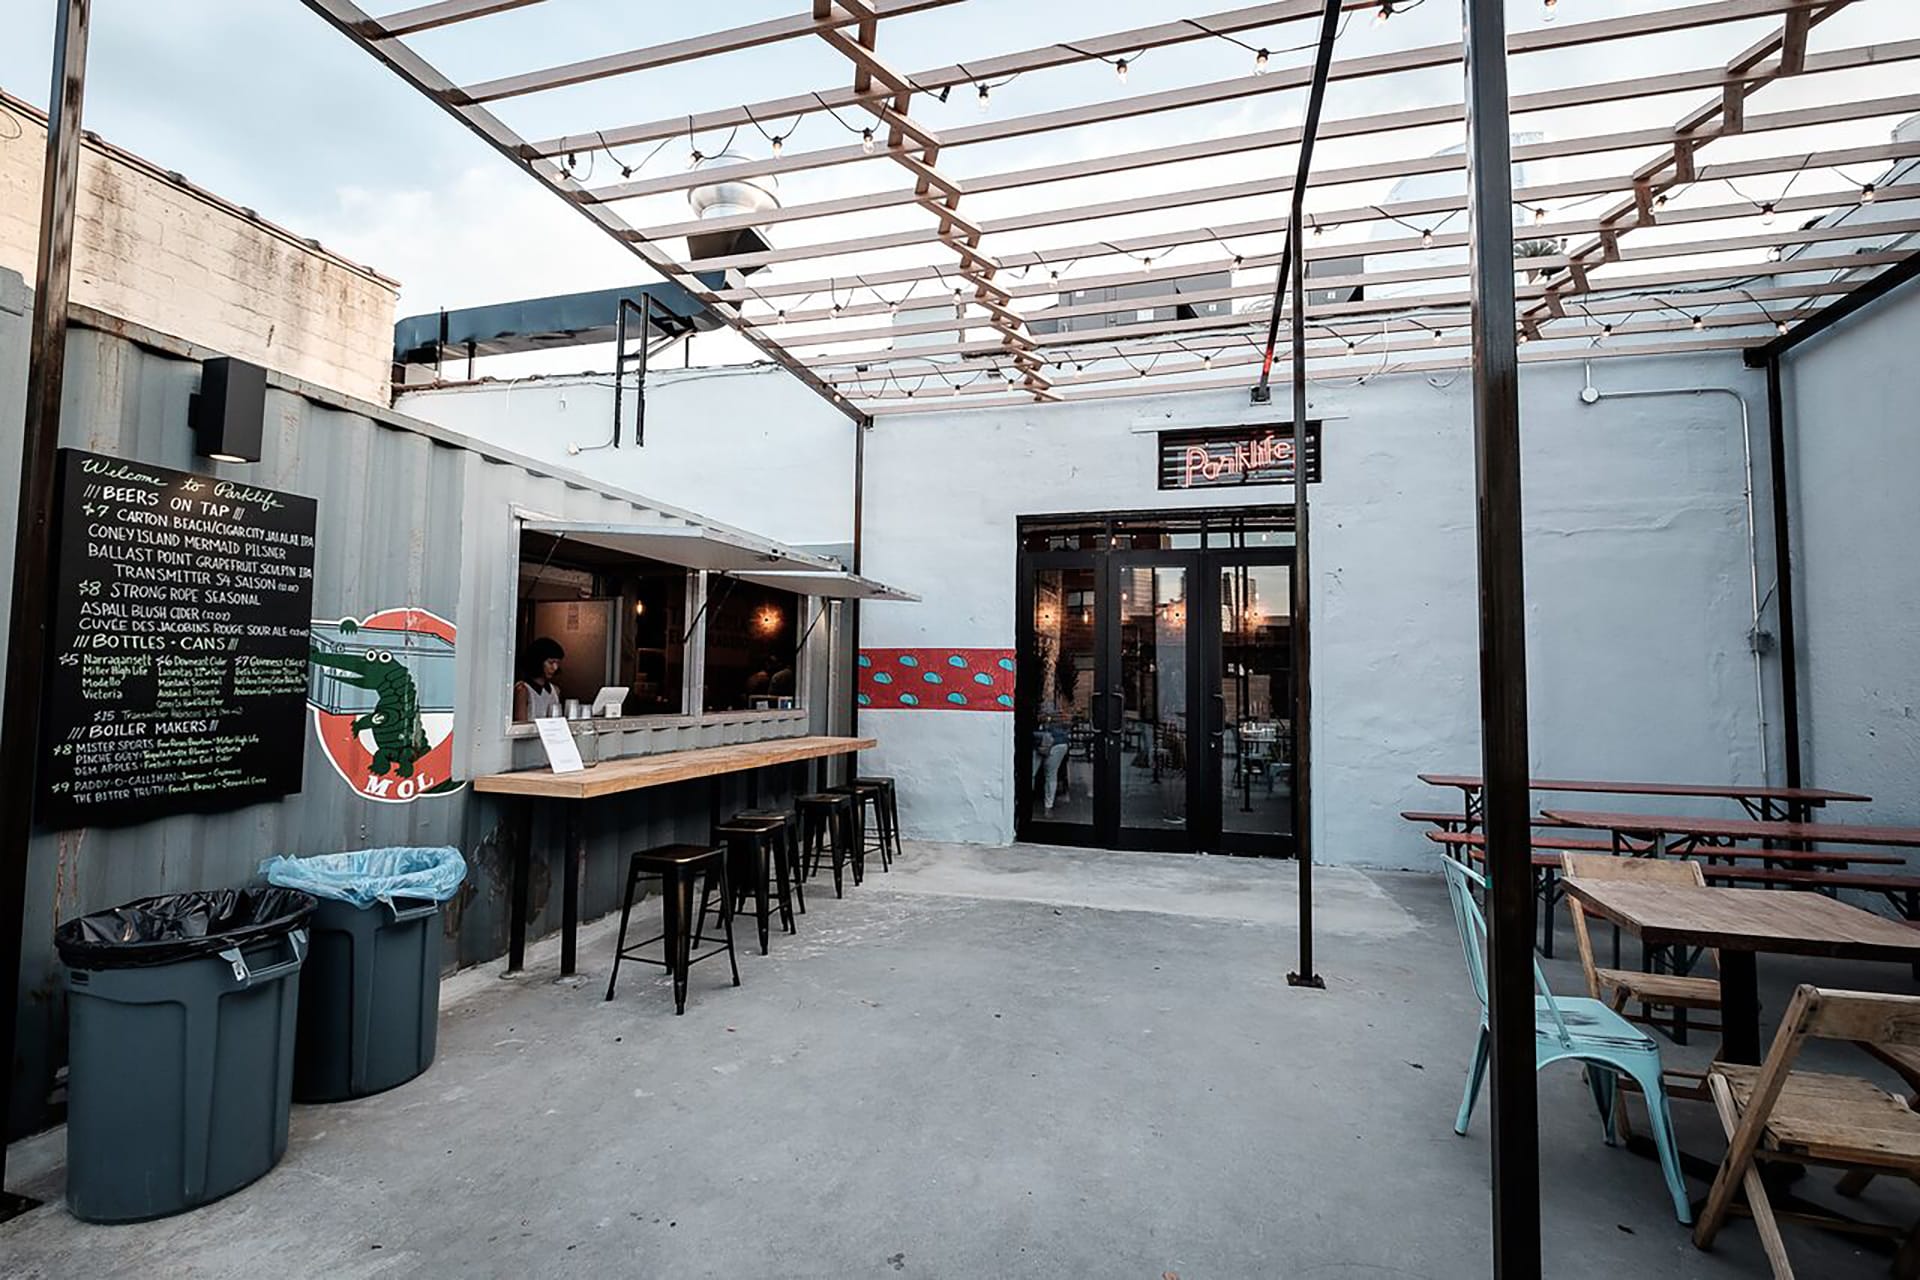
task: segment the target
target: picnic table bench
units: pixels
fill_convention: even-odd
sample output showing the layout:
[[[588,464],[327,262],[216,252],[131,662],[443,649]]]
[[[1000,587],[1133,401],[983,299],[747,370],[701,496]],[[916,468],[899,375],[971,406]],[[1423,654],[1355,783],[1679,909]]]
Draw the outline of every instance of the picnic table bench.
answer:
[[[1806,822],[1812,811],[1829,803],[1870,801],[1870,796],[1821,788],[1764,786],[1745,784],[1706,784],[1542,778],[1529,780],[1529,790],[1544,792],[1645,796],[1649,797],[1726,799],[1739,803],[1753,819]],[[1479,823],[1484,787],[1483,779],[1477,775],[1420,773],[1417,778],[1431,785],[1461,790],[1463,801],[1462,816],[1469,826]]]

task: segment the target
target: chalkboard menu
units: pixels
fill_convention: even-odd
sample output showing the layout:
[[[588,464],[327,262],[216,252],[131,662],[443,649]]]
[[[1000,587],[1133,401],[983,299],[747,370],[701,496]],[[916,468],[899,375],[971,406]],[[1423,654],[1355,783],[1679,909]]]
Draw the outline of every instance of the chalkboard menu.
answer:
[[[234,807],[300,790],[302,778],[316,505],[312,498],[75,450],[61,450],[55,595],[50,616],[48,677],[45,684],[39,818],[53,828],[134,822],[176,812]]]

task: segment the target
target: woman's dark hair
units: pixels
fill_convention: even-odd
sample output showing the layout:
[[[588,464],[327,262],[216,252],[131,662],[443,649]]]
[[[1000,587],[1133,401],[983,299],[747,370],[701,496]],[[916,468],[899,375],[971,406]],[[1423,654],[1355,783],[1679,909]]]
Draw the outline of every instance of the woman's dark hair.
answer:
[[[564,650],[558,642],[547,636],[540,636],[530,641],[521,657],[521,678],[530,682],[544,676],[544,664],[549,659],[564,660]]]

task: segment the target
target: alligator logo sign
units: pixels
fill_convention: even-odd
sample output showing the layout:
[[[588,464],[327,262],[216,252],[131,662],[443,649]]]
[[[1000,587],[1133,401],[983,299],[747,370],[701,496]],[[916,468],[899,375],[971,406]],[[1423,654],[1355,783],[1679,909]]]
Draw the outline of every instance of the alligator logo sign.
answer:
[[[316,621],[312,625],[308,697],[320,746],[341,776],[366,799],[390,803],[408,803],[422,796],[448,794],[463,785],[453,777],[455,625],[427,610],[408,607],[380,611],[360,620]]]

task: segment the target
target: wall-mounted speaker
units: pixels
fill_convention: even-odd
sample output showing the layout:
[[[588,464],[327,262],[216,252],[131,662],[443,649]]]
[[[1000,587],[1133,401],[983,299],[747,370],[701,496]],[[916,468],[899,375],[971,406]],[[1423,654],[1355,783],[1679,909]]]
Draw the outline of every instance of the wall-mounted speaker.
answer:
[[[235,358],[221,357],[205,361],[200,391],[190,398],[189,420],[196,436],[196,453],[224,462],[257,462],[261,456],[266,390],[266,369]]]

